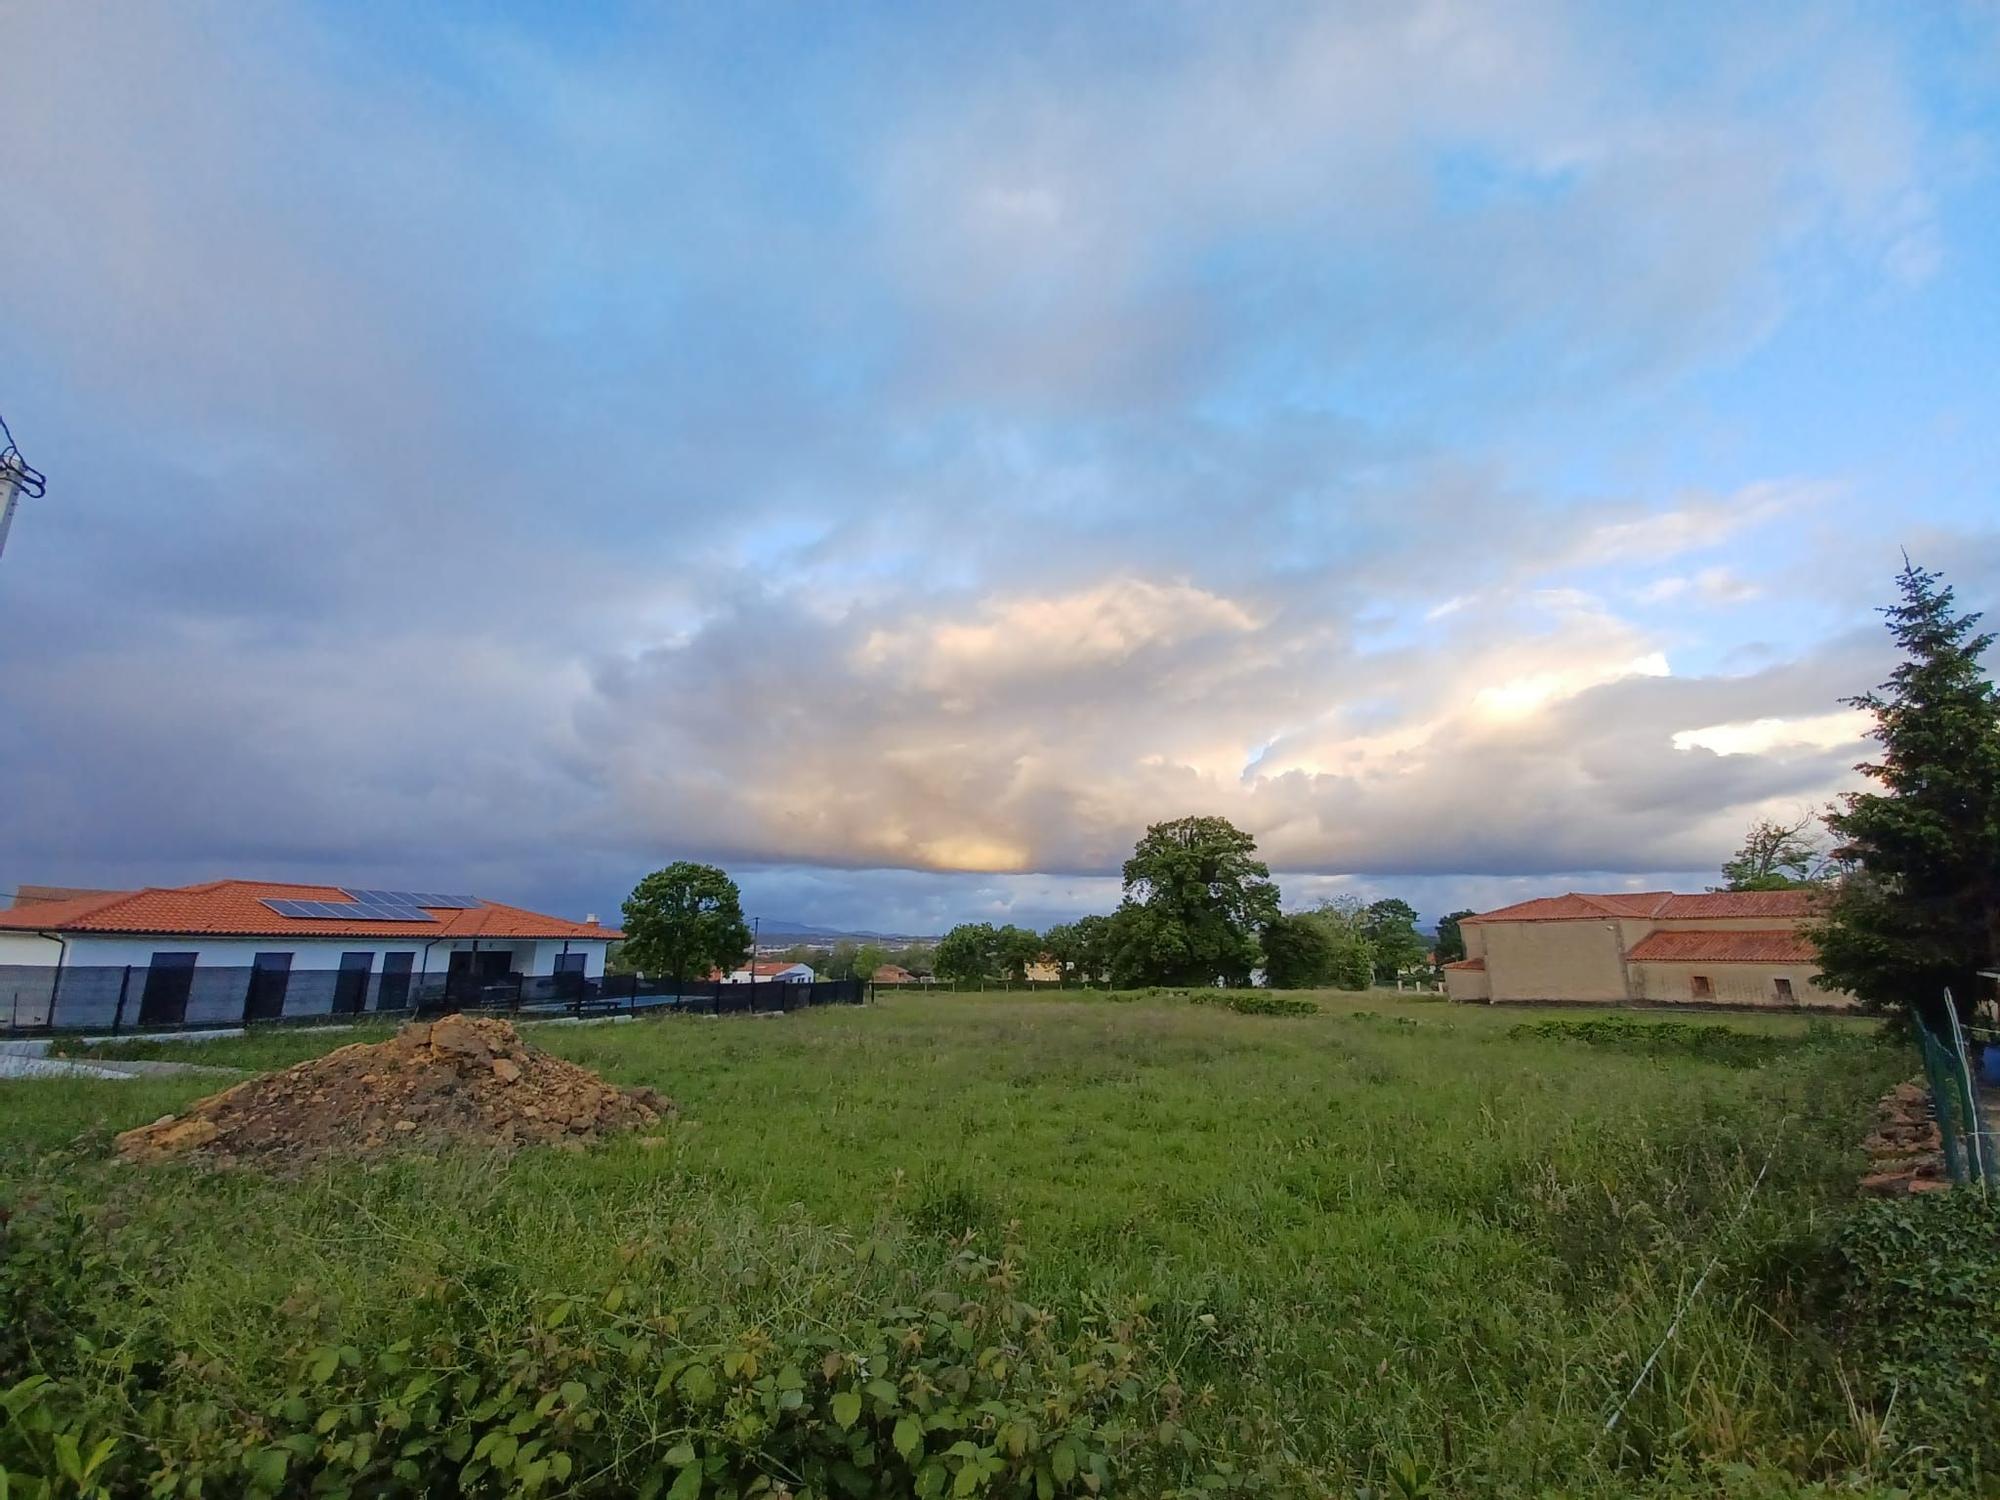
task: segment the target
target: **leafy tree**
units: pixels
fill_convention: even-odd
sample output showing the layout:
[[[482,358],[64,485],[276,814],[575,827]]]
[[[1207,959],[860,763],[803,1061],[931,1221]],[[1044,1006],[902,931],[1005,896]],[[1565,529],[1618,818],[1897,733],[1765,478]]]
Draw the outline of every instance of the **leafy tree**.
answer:
[[[743,918],[738,887],[719,867],[681,860],[642,879],[623,904],[624,958],[639,972],[682,979],[718,968],[727,970],[741,961],[751,946],[751,933]]]
[[[1308,913],[1279,915],[1266,925],[1261,936],[1263,950],[1265,982],[1272,987],[1286,989],[1315,988],[1330,983],[1337,953],[1330,928]]]
[[[1813,887],[1823,882],[1828,863],[1818,840],[1810,833],[1814,820],[1808,815],[1787,823],[1760,819],[1752,825],[1736,855],[1723,863],[1721,870],[1727,891],[1766,891]]]
[[[1278,915],[1278,894],[1265,863],[1255,858],[1255,840],[1218,816],[1192,816],[1150,826],[1123,867],[1125,898],[1116,919],[1120,923],[1112,968],[1120,983],[1242,984],[1260,959],[1257,934]]]
[[[1034,931],[1009,923],[995,931],[995,956],[997,969],[1007,977],[1016,981],[1025,980],[1027,966],[1039,959],[1044,950],[1043,938]]]
[[[1043,949],[1053,956],[1066,979],[1073,977],[1084,983],[1101,981],[1110,975],[1115,943],[1115,928],[1112,918],[1092,914],[1049,928],[1042,937]]]
[[[1844,701],[1874,713],[1881,756],[1858,767],[1883,789],[1846,795],[1827,819],[1845,875],[1835,888],[1827,918],[1815,931],[1824,983],[1851,991],[1877,1009],[1911,1008],[1928,1017],[1941,1018],[1946,987],[1966,1011],[1985,993],[1979,969],[1994,967],[2000,944],[2000,697],[1980,662],[1994,636],[1974,633],[1979,614],[1957,615],[1952,589],[1906,560],[1898,580],[1901,602],[1882,611],[1905,659],[1877,690]]]
[[[869,942],[860,945],[853,959],[853,973],[864,980],[871,979],[878,969],[892,961],[889,951],[880,944]]]
[[[1460,923],[1465,918],[1476,914],[1469,909],[1452,912],[1438,921],[1436,941],[1434,946],[1437,959],[1440,964],[1459,961],[1466,957],[1466,949]]]
[[[1365,909],[1358,899],[1350,896],[1321,901],[1309,915],[1327,933],[1332,952],[1327,982],[1341,989],[1363,991],[1370,987],[1374,976],[1374,950],[1364,928]]]
[[[836,941],[831,950],[813,965],[822,977],[837,980],[844,980],[854,977],[859,970],[858,963],[859,945],[849,938]]]
[[[967,923],[952,928],[937,944],[933,968],[939,978],[954,980],[976,980],[995,976],[999,969],[999,932],[989,923]]]
[[[1362,927],[1372,949],[1374,977],[1379,981],[1393,982],[1399,974],[1423,964],[1429,947],[1416,929],[1417,912],[1408,903],[1396,898],[1386,898],[1367,905],[1362,915]]]

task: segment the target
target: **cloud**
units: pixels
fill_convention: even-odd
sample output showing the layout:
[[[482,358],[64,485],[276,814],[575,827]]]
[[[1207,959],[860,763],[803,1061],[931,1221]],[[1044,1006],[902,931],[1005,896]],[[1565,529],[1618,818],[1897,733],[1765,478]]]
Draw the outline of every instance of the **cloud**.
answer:
[[[1887,479],[1717,434],[1784,406],[1752,363],[1820,308],[1819,347],[1846,347],[1850,309],[1920,295],[1980,306],[1950,228],[1983,220],[1939,161],[1949,122],[1890,22],[1672,16],[1624,23],[1533,0],[1523,5],[841,15],[806,45],[726,12],[591,20],[413,12],[365,26],[343,12],[31,7],[10,18],[0,191],[31,205],[2,242],[4,409],[52,492],[23,511],[0,575],[0,880],[340,874],[372,885],[457,884],[602,911],[641,869],[683,852],[753,867],[774,899],[839,905],[857,890],[927,923],[948,909],[1054,909],[1099,887],[1150,818],[1225,811],[1302,878],[1518,881],[1546,872],[1702,869],[1749,809],[1840,783],[1841,747],[1717,727],[1810,723],[1882,667],[1852,587]],[[1942,510],[1929,527],[1958,560],[1992,556],[1990,527]],[[1782,596],[1743,644],[1713,611]]]

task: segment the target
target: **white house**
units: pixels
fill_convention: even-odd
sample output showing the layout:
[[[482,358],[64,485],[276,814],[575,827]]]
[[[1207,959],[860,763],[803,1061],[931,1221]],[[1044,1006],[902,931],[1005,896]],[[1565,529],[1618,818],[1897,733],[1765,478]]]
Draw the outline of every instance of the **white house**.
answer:
[[[180,888],[79,892],[24,887],[14,907],[0,911],[0,1026],[219,1023],[333,1012],[406,1009],[419,998],[473,1003],[482,987],[538,980],[552,994],[602,977],[607,946],[622,933],[469,896],[228,880]]]
[[[724,982],[731,984],[747,984],[753,980],[757,983],[792,983],[811,984],[816,978],[816,972],[811,967],[803,963],[757,960],[745,966],[740,966],[728,975]]]

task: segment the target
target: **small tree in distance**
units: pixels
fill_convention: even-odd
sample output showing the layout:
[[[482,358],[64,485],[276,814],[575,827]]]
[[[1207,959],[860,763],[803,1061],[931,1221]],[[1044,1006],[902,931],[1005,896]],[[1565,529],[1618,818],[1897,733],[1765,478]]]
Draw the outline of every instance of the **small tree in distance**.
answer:
[[[742,916],[739,888],[719,867],[682,860],[643,878],[623,904],[624,960],[640,972],[679,979],[706,974],[712,968],[727,970],[741,960],[751,945],[751,933]]]
[[[1461,924],[1463,919],[1477,914],[1469,909],[1462,909],[1448,914],[1439,919],[1434,948],[1438,963],[1445,964],[1463,960],[1467,955]]]
[[[1824,883],[1829,867],[1827,856],[1814,831],[1814,819],[1807,814],[1785,823],[1762,818],[1752,825],[1740,850],[1720,867],[1727,891],[1765,891],[1809,888]]]

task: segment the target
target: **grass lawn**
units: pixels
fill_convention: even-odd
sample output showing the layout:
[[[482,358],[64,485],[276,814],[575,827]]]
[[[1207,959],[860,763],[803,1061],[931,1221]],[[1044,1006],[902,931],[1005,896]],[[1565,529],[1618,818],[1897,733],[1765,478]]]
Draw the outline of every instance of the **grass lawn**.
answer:
[[[15,1254],[0,1263],[0,1387],[38,1369],[61,1378],[0,1455],[47,1452],[65,1423],[148,1483],[301,1486],[322,1469],[361,1493],[439,1485],[622,1494],[650,1483],[670,1494],[815,1493],[1110,1493],[1435,1494],[1788,1494],[1808,1479],[1869,1483],[1895,1460],[1824,1327],[1818,1282],[1831,1229],[1851,1206],[1871,1101],[1909,1065],[1860,1023],[1696,1016],[1742,1035],[1722,1048],[1667,1031],[1581,1040],[1518,1029],[1584,1015],[1451,1006],[1380,993],[1324,996],[1313,1018],[1247,1016],[1173,997],[916,996],[772,1019],[669,1019],[529,1031],[536,1045],[677,1099],[683,1114],[659,1142],[337,1168],[295,1181],[108,1164],[107,1137],[212,1089],[213,1080],[0,1083],[0,1203],[14,1205]],[[159,1054],[269,1068],[377,1033],[272,1033]],[[882,1331],[934,1317],[968,1373],[911,1374],[917,1352]],[[433,1371],[450,1409],[422,1409],[465,1442],[409,1449],[412,1371]],[[1706,1263],[1721,1261],[1612,1434],[1603,1428]],[[472,1438],[550,1401],[500,1443]],[[851,1448],[828,1469],[813,1456],[836,1439]]]

